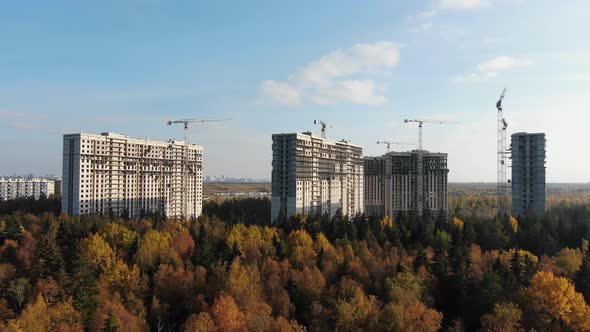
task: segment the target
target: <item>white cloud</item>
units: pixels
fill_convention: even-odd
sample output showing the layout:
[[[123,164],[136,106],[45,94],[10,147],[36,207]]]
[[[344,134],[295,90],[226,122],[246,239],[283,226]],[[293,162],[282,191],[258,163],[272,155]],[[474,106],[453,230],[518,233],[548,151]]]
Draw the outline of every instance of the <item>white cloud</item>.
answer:
[[[13,123],[11,125],[12,128],[21,130],[32,129],[36,128],[36,127],[29,123],[17,122]]]
[[[375,92],[376,89],[373,80],[347,80],[338,82],[330,86],[323,87],[318,90],[315,96],[312,97],[312,101],[318,104],[334,104],[340,102],[349,102],[354,104],[373,105],[382,105],[386,100],[384,96],[376,95]]]
[[[441,37],[448,41],[452,41],[460,39],[466,35],[467,33],[465,30],[459,27],[444,26],[439,29],[439,32],[441,36]]]
[[[453,78],[452,81],[454,83],[458,83],[475,82],[479,82],[483,80],[483,79],[480,74],[476,73],[469,73],[471,74],[464,75],[460,75]]]
[[[426,19],[431,18],[437,15],[438,14],[437,10],[428,10],[430,11],[425,11],[421,12],[416,15],[416,18],[421,19]]]
[[[506,56],[497,56],[481,63],[476,66],[476,71],[466,75],[459,75],[452,79],[452,83],[479,82],[498,76],[499,72],[504,72],[515,68],[528,66],[533,64],[532,60],[525,58],[521,58]]]
[[[508,70],[513,68],[527,66],[532,64],[531,60],[524,58],[518,58],[507,56],[497,56],[478,65],[477,69],[482,72],[487,72]]]
[[[260,90],[262,95],[269,98],[275,102],[284,105],[290,105],[292,106],[300,104],[300,96],[298,91],[294,87],[287,83],[279,82],[272,80],[267,80],[262,83]]]
[[[372,44],[358,44],[346,50],[337,50],[330,53],[296,71],[290,79],[298,80],[313,84],[323,84],[335,78],[345,77],[361,73],[369,73],[382,68],[394,67],[399,61],[399,52],[397,47],[394,43],[385,41]]]
[[[395,67],[399,62],[400,57],[399,50],[399,45],[389,41],[382,41],[368,44],[357,44],[347,49],[339,49],[331,52],[317,59],[298,69],[288,77],[287,81],[283,82],[268,80],[263,82],[261,86],[261,94],[266,97],[285,105],[297,105],[303,100],[308,100],[314,103],[319,104],[351,103],[369,105],[379,105],[385,102],[385,97],[376,94],[377,88],[376,80],[383,71]]]
[[[44,121],[48,118],[47,115],[38,113],[28,113],[18,112],[2,109],[0,109],[0,118],[7,119],[11,128],[18,129],[31,129],[37,127],[32,123],[37,123],[41,121]]]
[[[423,11],[413,16],[409,16],[408,20],[415,23],[427,21],[432,19],[436,16],[442,11],[449,10],[471,10],[486,7],[491,5],[492,1],[498,1],[496,0],[435,0],[432,9]],[[412,29],[414,31],[419,31],[419,26]]]
[[[413,28],[412,29],[413,32],[421,32],[429,30],[432,26],[433,25],[432,22],[427,22],[419,24]]]
[[[25,116],[25,114],[23,113],[11,111],[5,110],[0,109],[0,117],[5,118],[21,118]]]
[[[462,10],[479,8],[484,7],[489,5],[489,2],[485,0],[440,0],[439,5],[440,9],[451,9]]]

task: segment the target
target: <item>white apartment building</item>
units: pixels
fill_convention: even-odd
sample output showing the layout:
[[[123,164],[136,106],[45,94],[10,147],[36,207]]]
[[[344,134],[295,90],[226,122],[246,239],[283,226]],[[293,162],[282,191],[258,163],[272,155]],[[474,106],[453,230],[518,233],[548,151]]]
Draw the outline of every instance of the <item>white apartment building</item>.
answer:
[[[363,171],[362,148],[347,141],[335,141],[323,138],[310,132],[305,133],[272,134],[273,144],[271,217],[274,222],[281,215],[286,217],[298,214],[327,214],[332,216],[340,209],[344,215],[352,216],[363,211]]]
[[[147,139],[134,139],[118,134],[111,133],[93,134],[78,133],[64,135],[63,152],[62,211],[71,215],[88,214],[102,214],[127,215],[133,218],[148,212],[158,212],[170,217],[198,217],[202,210],[202,147],[179,141],[158,142]]]
[[[408,152],[391,152],[379,157],[364,157],[365,175],[365,210],[367,215],[381,217],[386,215],[394,219],[399,211],[420,211],[421,208],[433,211],[448,210],[448,179],[447,154],[416,150]],[[422,166],[418,165],[420,156],[422,160]],[[418,195],[421,187],[422,195]]]
[[[43,195],[47,197],[54,194],[54,180],[36,178],[32,179],[16,178],[0,178],[0,200],[4,201],[18,198],[29,197],[33,197],[38,200]]]

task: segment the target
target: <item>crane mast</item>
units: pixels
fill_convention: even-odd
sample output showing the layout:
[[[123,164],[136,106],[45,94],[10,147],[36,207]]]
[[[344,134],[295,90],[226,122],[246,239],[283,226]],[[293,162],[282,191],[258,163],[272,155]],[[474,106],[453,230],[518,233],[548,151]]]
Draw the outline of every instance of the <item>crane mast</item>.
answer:
[[[179,124],[183,125],[183,137],[184,141],[183,156],[183,161],[181,166],[182,178],[182,187],[179,193],[178,186],[172,187],[176,189],[175,196],[179,195],[181,196],[183,216],[188,219],[189,215],[188,198],[189,197],[188,174],[189,172],[188,157],[189,139],[188,134],[189,128],[189,124],[194,123],[201,123],[223,121],[227,121],[232,119],[226,118],[212,118],[208,119],[185,119],[173,120],[167,121],[167,125],[170,126],[174,124]]]
[[[423,137],[422,132],[423,124],[426,123],[436,124],[455,123],[449,121],[437,120],[411,119],[405,119],[403,123],[418,123],[419,133],[419,148],[417,154],[416,186],[417,194],[416,210],[417,210],[419,216],[421,216],[423,211],[423,203],[424,197],[423,180],[424,176],[423,167]]]
[[[497,112],[497,191],[498,211],[501,215],[507,211],[507,198],[508,194],[507,175],[507,156],[508,152],[506,147],[507,141],[507,130],[508,124],[503,115],[502,102],[505,96],[506,90],[505,88],[496,104]]]

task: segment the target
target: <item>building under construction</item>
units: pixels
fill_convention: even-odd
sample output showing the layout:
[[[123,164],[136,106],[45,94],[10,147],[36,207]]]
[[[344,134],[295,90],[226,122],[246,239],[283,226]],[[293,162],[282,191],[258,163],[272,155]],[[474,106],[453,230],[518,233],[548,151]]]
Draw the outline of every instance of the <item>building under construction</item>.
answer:
[[[63,174],[62,211],[71,215],[88,214],[109,214],[122,215],[126,214],[130,217],[138,217],[143,213],[154,212],[161,213],[169,217],[199,217],[202,209],[202,159],[203,147],[179,141],[158,142],[145,139],[132,139],[122,135],[111,133],[103,133],[99,135],[79,133],[63,135]]]
[[[390,152],[380,157],[364,157],[365,169],[370,171],[365,171],[365,196],[370,198],[365,201],[366,214],[371,216],[382,217],[386,215],[394,218],[399,211],[417,211],[421,209],[426,209],[434,211],[448,209],[448,180],[447,153],[433,153],[426,151],[414,150],[410,152]],[[422,173],[419,172],[419,157],[422,157]],[[422,186],[422,195],[418,192]],[[423,204],[418,204],[421,197]]]
[[[512,182],[512,214],[517,216],[530,211],[533,211],[539,215],[543,215],[545,211],[546,197],[546,141],[544,133],[516,133],[511,135]]]
[[[365,214],[371,216],[385,216],[386,196],[385,194],[386,190],[386,180],[384,175],[386,172],[386,160],[382,157],[364,157],[364,197],[365,201],[364,208]]]
[[[340,209],[344,215],[350,216],[363,212],[363,171],[362,148],[347,141],[333,141],[309,132],[302,133],[286,133],[272,135],[273,144],[271,217],[274,222],[279,216],[287,217],[298,214],[327,214],[332,216]]]

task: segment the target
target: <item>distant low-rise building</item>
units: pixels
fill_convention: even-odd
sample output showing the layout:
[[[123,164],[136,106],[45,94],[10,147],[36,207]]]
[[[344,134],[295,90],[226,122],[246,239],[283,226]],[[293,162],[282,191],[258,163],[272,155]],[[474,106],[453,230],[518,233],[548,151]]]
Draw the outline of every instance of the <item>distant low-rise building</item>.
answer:
[[[18,178],[0,178],[0,200],[4,200],[4,201],[18,198],[31,197],[38,199],[42,196],[48,197],[54,194],[54,181],[52,180],[37,178],[30,179]]]

